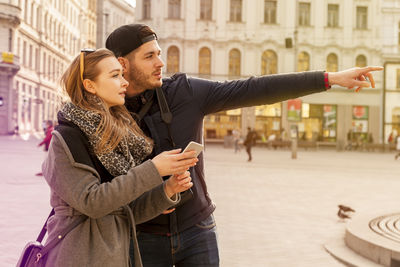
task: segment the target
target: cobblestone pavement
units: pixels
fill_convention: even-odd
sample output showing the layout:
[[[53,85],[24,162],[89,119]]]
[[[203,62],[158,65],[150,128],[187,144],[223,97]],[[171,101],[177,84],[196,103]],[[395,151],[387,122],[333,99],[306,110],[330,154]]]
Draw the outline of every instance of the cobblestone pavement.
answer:
[[[232,149],[225,149],[215,145],[208,145],[206,149],[206,178],[209,192],[217,207],[215,214],[219,235],[221,266],[226,267],[236,266],[307,267],[319,266],[328,267],[344,266],[335,260],[324,250],[323,245],[331,239],[343,236],[345,224],[336,217],[337,205],[341,203],[351,206],[358,213],[366,213],[379,210],[383,214],[400,210],[400,160],[396,162],[392,153],[341,152],[331,151],[299,151],[297,160],[290,159],[290,150],[270,150],[262,148],[253,149],[253,162],[247,162],[247,157],[244,151],[234,154]],[[37,146],[38,140],[25,141],[7,136],[0,138],[0,165],[1,169],[0,190],[0,266],[15,266],[18,255],[26,242],[35,239],[50,209],[49,204],[49,190],[43,178],[33,175],[39,171],[44,154]]]

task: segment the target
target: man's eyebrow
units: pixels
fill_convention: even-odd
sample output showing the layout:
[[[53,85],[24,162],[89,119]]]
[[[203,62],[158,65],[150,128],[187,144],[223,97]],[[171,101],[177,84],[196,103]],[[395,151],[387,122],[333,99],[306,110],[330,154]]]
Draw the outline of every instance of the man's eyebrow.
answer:
[[[153,54],[157,54],[161,53],[161,50],[156,50],[158,51],[151,51],[144,53],[145,56]]]

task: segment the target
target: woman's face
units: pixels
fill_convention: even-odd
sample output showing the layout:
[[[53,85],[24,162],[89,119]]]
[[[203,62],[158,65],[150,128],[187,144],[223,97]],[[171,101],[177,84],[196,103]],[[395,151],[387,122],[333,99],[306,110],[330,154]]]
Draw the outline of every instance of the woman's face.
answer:
[[[99,71],[99,74],[96,79],[93,83],[94,94],[103,99],[104,102],[110,107],[118,105],[123,105],[125,102],[125,97],[126,89],[129,84],[123,77],[123,71],[122,67],[118,61],[115,57],[108,57],[103,59],[98,63],[96,67]]]

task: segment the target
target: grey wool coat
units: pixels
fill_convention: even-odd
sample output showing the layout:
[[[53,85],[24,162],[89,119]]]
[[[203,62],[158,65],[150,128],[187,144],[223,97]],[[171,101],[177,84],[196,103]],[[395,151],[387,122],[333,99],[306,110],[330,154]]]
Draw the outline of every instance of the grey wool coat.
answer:
[[[155,217],[165,210],[179,201],[177,196],[175,202],[166,196],[163,186],[163,181],[153,163],[149,160],[136,167],[131,168],[127,174],[116,177],[109,182],[101,183],[98,171],[94,167],[76,161],[74,155],[83,155],[80,153],[90,153],[82,142],[83,134],[78,130],[72,128],[68,137],[73,140],[75,153],[77,147],[82,149],[77,153],[73,154],[62,135],[57,130],[53,131],[53,138],[48,152],[48,156],[42,167],[44,176],[51,189],[50,205],[55,209],[55,215],[50,218],[47,225],[49,235],[46,242],[57,237],[59,233],[80,216],[86,215],[88,218],[67,234],[47,256],[46,266],[60,266],[64,267],[73,266],[114,266],[119,267],[130,266],[129,249],[131,236],[133,237],[135,260],[133,266],[138,267],[142,266],[139,249],[136,238],[135,224],[142,223]],[[133,212],[133,216],[127,215],[123,208],[129,206]],[[133,225],[129,224],[129,218],[134,220]]]

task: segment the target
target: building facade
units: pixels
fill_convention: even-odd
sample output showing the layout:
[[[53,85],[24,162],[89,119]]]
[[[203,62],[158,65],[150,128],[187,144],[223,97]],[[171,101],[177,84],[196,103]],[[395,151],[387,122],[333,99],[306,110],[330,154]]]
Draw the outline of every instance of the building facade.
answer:
[[[129,4],[123,0],[97,0],[97,48],[105,47],[105,42],[108,36],[111,32],[117,28],[122,25],[134,23],[135,19],[135,9]]]
[[[383,114],[383,126],[382,131],[384,134],[385,142],[395,143],[395,137],[400,134],[400,2],[393,0],[384,0],[382,4],[382,15],[385,19],[382,21],[383,41],[382,39],[383,47],[382,46],[383,54],[383,64],[385,67],[383,87],[384,91],[383,95],[384,99]]]
[[[136,6],[136,19],[153,27],[157,32],[166,65],[166,75],[179,71],[195,76],[218,80],[245,78],[250,76],[298,71],[317,70],[338,71],[356,66],[383,65],[382,46],[383,33],[380,21],[385,18],[383,12],[384,6],[381,0],[257,0],[253,1],[233,0],[196,0],[192,1],[170,0],[138,0]],[[374,142],[382,142],[384,134],[382,129],[383,103],[383,73],[375,73],[376,89],[365,89],[358,93],[338,87],[323,93],[307,96],[295,101],[223,112],[207,116],[205,120],[205,138],[222,138],[238,127],[245,135],[247,126],[254,127],[261,137],[275,136],[279,138],[293,126],[297,127],[300,139],[336,143],[340,148],[344,148],[349,132],[352,139],[365,140],[373,136]],[[297,115],[293,117],[293,109]]]
[[[0,117],[6,118],[6,124],[1,123],[0,134],[5,134],[17,131],[21,134],[42,133],[44,120],[56,120],[56,113],[63,97],[60,91],[59,80],[63,72],[82,47],[95,48],[96,40],[96,0],[81,1],[75,0],[68,1],[54,0],[47,1],[41,0],[1,0],[0,3],[6,12],[1,21],[1,32],[2,40],[10,40],[6,43],[2,41],[1,50],[6,57],[9,65],[14,65],[19,70],[6,83],[2,83],[2,94],[6,95],[3,106],[0,110]],[[0,66],[0,70],[5,69]]]

